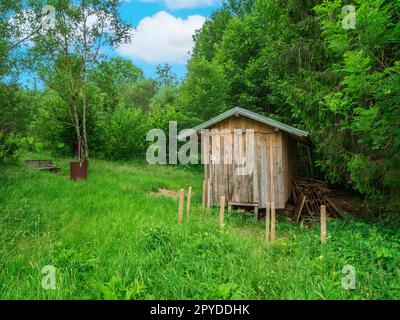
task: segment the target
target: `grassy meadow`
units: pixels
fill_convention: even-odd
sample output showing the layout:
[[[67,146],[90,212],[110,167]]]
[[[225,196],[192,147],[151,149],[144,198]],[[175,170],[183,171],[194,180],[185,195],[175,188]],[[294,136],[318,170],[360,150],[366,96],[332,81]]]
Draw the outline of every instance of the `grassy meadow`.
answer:
[[[264,223],[234,212],[226,215],[226,225],[222,231],[218,225],[218,208],[211,211],[201,209],[202,170],[163,166],[152,166],[130,162],[111,162],[90,160],[89,181],[73,182],[69,180],[68,159],[56,159],[55,163],[62,168],[61,173],[53,174],[26,168],[22,161],[0,165],[0,299],[321,299],[400,299],[400,235],[398,231],[385,228],[376,224],[348,219],[343,221],[328,221],[328,244],[319,244],[320,233],[318,224],[310,226],[292,224],[278,217],[276,243],[267,247],[264,242]],[[194,191],[190,221],[177,225],[178,199],[156,193],[161,188],[173,190],[186,189],[192,184]],[[46,264],[56,267],[56,290],[43,290],[41,283],[43,276],[41,270]],[[346,265],[353,265],[356,271],[356,290],[342,289],[342,268]]]

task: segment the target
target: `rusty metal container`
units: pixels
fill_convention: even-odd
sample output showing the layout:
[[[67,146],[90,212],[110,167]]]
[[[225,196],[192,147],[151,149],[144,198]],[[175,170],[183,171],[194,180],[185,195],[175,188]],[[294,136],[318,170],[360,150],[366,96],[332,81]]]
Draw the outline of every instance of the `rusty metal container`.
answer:
[[[86,161],[84,162],[71,162],[70,165],[70,179],[75,181],[78,180],[85,180],[87,179],[88,167],[88,162]]]

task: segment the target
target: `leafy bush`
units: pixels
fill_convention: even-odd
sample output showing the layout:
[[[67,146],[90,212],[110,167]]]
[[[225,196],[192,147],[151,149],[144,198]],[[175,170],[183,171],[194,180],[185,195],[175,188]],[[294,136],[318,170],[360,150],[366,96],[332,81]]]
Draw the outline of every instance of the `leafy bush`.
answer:
[[[5,160],[7,158],[11,158],[15,156],[18,149],[18,139],[13,135],[12,134],[6,135],[1,131],[0,132],[0,162]]]
[[[18,139],[18,145],[19,149],[30,152],[39,153],[45,152],[44,151],[44,146],[42,142],[41,142],[35,137],[30,136],[26,137],[23,136]]]
[[[139,109],[122,106],[118,106],[113,113],[102,113],[97,121],[98,132],[97,133],[100,145],[100,146],[95,147],[95,153],[102,158],[114,160],[122,159],[143,158],[145,151],[146,121],[144,112]]]

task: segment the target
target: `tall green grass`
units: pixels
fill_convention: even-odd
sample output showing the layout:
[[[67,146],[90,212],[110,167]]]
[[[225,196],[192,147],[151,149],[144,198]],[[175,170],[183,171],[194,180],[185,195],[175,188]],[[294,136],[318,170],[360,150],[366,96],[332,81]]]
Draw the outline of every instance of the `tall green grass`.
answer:
[[[400,236],[398,232],[365,222],[343,221],[328,221],[328,244],[320,245],[318,224],[310,227],[291,224],[280,218],[277,225],[277,242],[267,247],[264,243],[264,224],[244,217],[239,213],[227,214],[225,230],[218,228],[218,211],[204,211],[200,208],[202,175],[200,171],[164,166],[152,166],[134,163],[117,163],[92,160],[90,166],[89,181],[71,182],[68,175],[68,159],[58,159],[57,163],[63,168],[60,174],[53,174],[26,168],[22,162],[0,166],[0,298],[5,299],[265,299],[400,299]],[[153,195],[160,188],[178,190],[191,185],[194,190],[191,220],[181,225],[177,224],[177,199]],[[41,285],[42,278],[41,269],[48,264],[56,267],[57,290],[44,290]],[[346,264],[356,268],[356,290],[344,290],[341,285],[343,275],[341,271]]]

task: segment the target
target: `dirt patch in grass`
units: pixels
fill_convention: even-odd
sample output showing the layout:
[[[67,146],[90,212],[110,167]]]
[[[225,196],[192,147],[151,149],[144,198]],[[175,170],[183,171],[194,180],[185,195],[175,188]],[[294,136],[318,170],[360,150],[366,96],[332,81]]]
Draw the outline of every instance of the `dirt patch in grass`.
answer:
[[[149,193],[153,196],[164,196],[172,198],[177,198],[179,193],[173,190],[165,189],[162,188],[155,192],[153,192]]]

